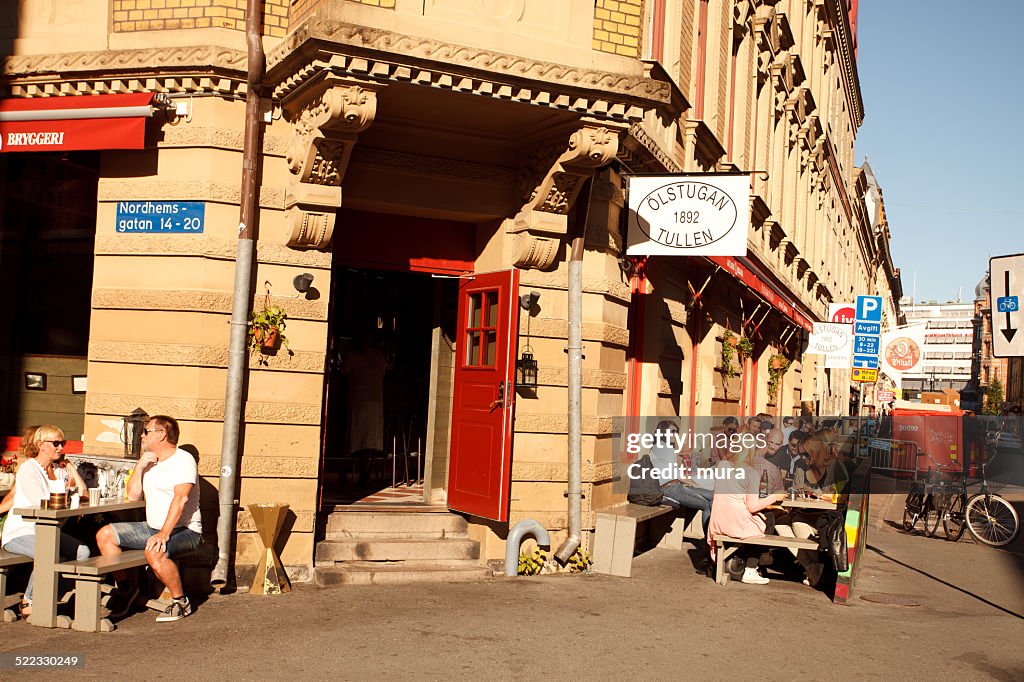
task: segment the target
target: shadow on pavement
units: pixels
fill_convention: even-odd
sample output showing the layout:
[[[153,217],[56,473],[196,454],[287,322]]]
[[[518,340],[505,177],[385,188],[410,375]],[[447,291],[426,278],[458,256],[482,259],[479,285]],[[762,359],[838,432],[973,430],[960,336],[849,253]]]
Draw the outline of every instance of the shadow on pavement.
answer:
[[[991,601],[977,594],[951,583],[928,572],[906,563],[889,555],[884,551],[874,546],[869,543],[866,548],[887,560],[933,580],[945,586],[960,592],[1000,611],[1024,621],[1024,614],[1018,613]]]

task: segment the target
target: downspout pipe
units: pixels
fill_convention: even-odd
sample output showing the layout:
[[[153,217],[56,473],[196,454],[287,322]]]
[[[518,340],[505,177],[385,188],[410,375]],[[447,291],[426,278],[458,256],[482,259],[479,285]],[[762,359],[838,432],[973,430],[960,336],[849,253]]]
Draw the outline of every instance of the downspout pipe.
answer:
[[[568,536],[556,552],[555,557],[563,565],[568,562],[581,543],[582,510],[582,483],[581,478],[582,438],[582,275],[585,231],[589,215],[589,210],[593,182],[592,178],[587,181],[587,188],[584,196],[583,215],[571,244],[568,266],[568,459],[567,493],[568,505]]]
[[[211,587],[222,591],[228,584],[237,509],[236,489],[239,455],[239,438],[242,414],[242,396],[247,360],[246,352],[249,310],[253,296],[252,281],[254,248],[253,227],[256,218],[258,185],[257,176],[262,128],[260,121],[260,104],[265,66],[265,57],[260,29],[263,18],[263,0],[247,0],[246,35],[248,51],[247,85],[241,197],[230,334],[219,484],[219,515],[217,527],[218,560],[211,574]]]
[[[505,565],[505,576],[514,578],[518,572],[518,556],[523,538],[528,535],[532,535],[540,547],[550,547],[550,538],[546,529],[538,521],[531,519],[526,519],[516,524],[510,531],[506,542]]]

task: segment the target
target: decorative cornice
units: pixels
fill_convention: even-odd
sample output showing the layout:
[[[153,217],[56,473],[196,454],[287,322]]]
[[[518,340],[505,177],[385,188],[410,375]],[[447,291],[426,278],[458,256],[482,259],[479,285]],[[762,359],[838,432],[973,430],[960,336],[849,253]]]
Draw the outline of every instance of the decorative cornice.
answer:
[[[170,414],[183,421],[206,421],[221,422],[224,418],[224,400],[193,398],[174,398],[163,396],[126,395],[89,392],[86,398],[86,413],[90,415],[124,415],[141,405],[152,414]],[[246,401],[244,419],[248,422],[288,424],[319,425],[321,420],[321,408],[320,404],[276,403]]]
[[[144,179],[133,178],[129,179],[101,179],[98,188],[98,201],[111,203],[128,200],[187,200],[239,205],[241,198],[240,181],[192,180]],[[285,204],[285,191],[264,185],[259,192],[261,208],[284,210]]]
[[[157,252],[160,256],[197,257],[215,260],[235,260],[238,240],[221,239],[206,235],[194,235],[192,239],[182,240],[180,236],[149,234],[128,236],[116,234],[96,237],[94,252],[98,255],[110,256],[125,255],[142,255],[151,256]],[[257,243],[257,260],[261,263],[327,270],[331,268],[332,256],[331,252],[309,251],[298,251],[279,244],[262,241]]]
[[[24,97],[121,93],[146,91],[170,93],[212,93],[236,95],[244,95],[247,57],[244,51],[215,46],[191,46],[120,50],[110,50],[7,57],[0,59],[0,88],[15,96]]]
[[[96,341],[89,344],[89,361],[148,365],[164,365],[188,367],[228,368],[228,349],[226,345],[217,346],[193,344],[121,342],[110,342]],[[264,356],[265,366],[255,357],[249,358],[249,368],[253,371],[283,370],[292,372],[321,374],[324,370],[326,353],[322,352],[294,351],[292,353],[280,352],[274,356]]]
[[[644,111],[669,103],[670,95],[667,83],[632,75],[593,70],[548,62],[369,27],[311,17],[268,55],[268,82],[275,84],[275,96],[283,97],[326,68],[333,73],[373,79],[383,82],[394,81],[573,111],[598,118],[640,120]]]
[[[838,55],[844,80],[846,85],[844,89],[847,101],[853,118],[854,128],[858,128],[863,123],[864,115],[864,110],[855,55],[853,51],[853,37],[848,14],[845,7],[845,0],[826,0],[826,7],[829,23],[835,28],[834,35],[837,41]]]
[[[631,126],[620,148],[618,158],[633,170],[648,172],[660,172],[681,173],[683,168],[647,133],[643,122],[638,122]]]
[[[214,313],[228,315],[231,311],[231,296],[230,292],[174,290],[164,290],[160,291],[112,288],[97,288],[93,290],[92,305],[94,309],[123,310],[143,310]],[[312,301],[300,298],[270,296],[268,300],[263,294],[256,294],[253,301],[254,307],[260,307],[267,299],[270,305],[277,305],[286,310],[290,319],[300,319],[318,321],[327,321],[327,304],[320,300]]]

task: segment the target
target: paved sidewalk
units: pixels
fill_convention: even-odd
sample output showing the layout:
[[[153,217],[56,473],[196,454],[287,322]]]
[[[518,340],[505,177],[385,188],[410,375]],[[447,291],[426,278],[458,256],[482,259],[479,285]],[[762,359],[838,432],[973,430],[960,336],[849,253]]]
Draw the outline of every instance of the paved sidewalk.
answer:
[[[22,623],[0,626],[0,651],[34,654],[85,654],[89,663],[74,677],[135,679],[212,678],[456,679],[590,676],[603,679],[712,679],[750,677],[837,679],[1024,679],[1024,600],[1020,556],[970,544],[908,536],[884,526],[886,505],[881,497],[872,515],[875,524],[852,606],[835,606],[823,595],[797,583],[775,580],[765,587],[731,583],[723,588],[694,572],[685,554],[658,548],[636,559],[632,579],[597,576],[496,579],[485,583],[395,586],[357,586],[329,589],[302,587],[287,595],[266,597],[244,594],[210,597],[193,616],[175,624],[156,624],[152,611],[123,620],[116,632],[103,635],[36,629]],[[905,607],[870,603],[856,597],[868,593],[899,595],[919,602],[921,606]]]

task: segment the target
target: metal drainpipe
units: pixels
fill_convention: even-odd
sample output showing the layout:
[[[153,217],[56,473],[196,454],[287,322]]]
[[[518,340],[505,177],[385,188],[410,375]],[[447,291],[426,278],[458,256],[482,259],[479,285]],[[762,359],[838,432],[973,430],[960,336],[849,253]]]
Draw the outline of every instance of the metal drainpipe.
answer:
[[[585,234],[589,211],[593,179],[587,181],[583,218],[571,243],[568,265],[568,475],[568,536],[556,552],[555,556],[562,564],[566,564],[581,544],[582,506],[581,456],[582,423],[582,272]]]
[[[527,535],[533,535],[539,547],[550,547],[550,539],[547,530],[537,521],[533,519],[526,519],[516,524],[511,530],[506,541],[505,568],[505,575],[512,578],[518,574],[518,556],[523,538]]]
[[[242,414],[242,391],[247,361],[246,356],[248,314],[253,294],[251,286],[254,253],[253,228],[257,207],[257,171],[261,132],[260,117],[260,103],[265,65],[265,58],[260,31],[263,7],[262,0],[247,0],[246,35],[248,50],[248,62],[245,129],[240,214],[231,322],[219,485],[218,560],[211,574],[211,587],[222,590],[227,586],[237,506],[236,493],[237,469],[239,454],[239,436]]]

